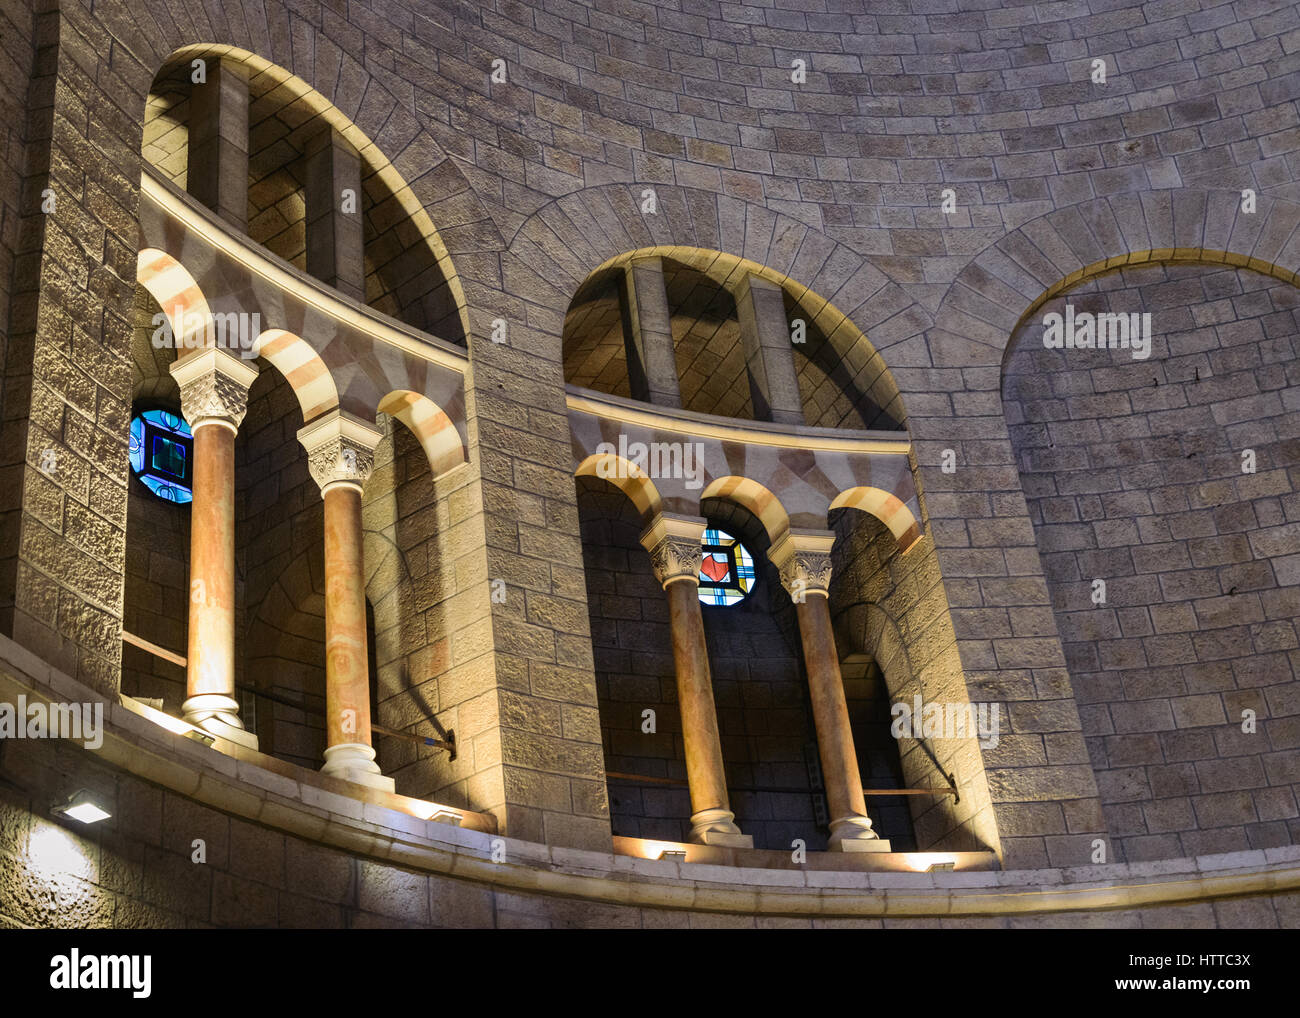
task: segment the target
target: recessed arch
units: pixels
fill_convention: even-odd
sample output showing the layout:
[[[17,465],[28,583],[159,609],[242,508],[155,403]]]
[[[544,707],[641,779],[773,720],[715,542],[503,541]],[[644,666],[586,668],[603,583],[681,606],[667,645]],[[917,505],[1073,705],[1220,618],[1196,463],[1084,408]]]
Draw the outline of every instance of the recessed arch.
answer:
[[[806,335],[822,337],[837,362],[834,370],[842,376],[838,383],[857,395],[857,400],[869,406],[875,421],[862,425],[874,428],[902,428],[905,416],[901,394],[884,361],[862,330],[833,302],[787,274],[752,259],[720,251],[685,245],[660,245],[629,250],[608,258],[591,271],[576,290],[567,310],[571,312],[589,300],[598,306],[593,313],[599,328],[617,327],[617,309],[611,315],[607,290],[634,259],[657,258],[712,282],[733,301],[739,296],[745,279],[752,274],[780,287],[786,296],[787,308],[796,308],[806,323]],[[571,337],[566,330],[564,356],[571,356]],[[799,352],[812,354],[797,346]]]
[[[770,541],[774,542],[791,528],[788,513],[776,495],[761,484],[748,478],[737,476],[727,476],[716,479],[705,488],[700,496],[701,502],[710,498],[718,498],[733,501],[751,512],[761,523]]]
[[[243,65],[251,78],[265,79],[267,90],[283,96],[282,107],[293,107],[295,121],[333,128],[357,151],[364,167],[363,184],[370,178],[375,178],[428,248],[433,263],[446,286],[461,335],[446,337],[463,344],[471,331],[471,323],[463,284],[446,245],[419,196],[380,147],[320,91],[285,68],[245,48],[229,44],[195,43],[175,49],[160,65],[153,79],[156,86],[159,81],[198,58],[220,59]],[[145,113],[146,134],[155,112],[150,98]]]
[[[304,423],[338,406],[338,392],[330,371],[315,350],[301,337],[282,329],[270,329],[262,332],[253,344],[252,353],[265,358],[286,378],[293,390],[302,410]]]
[[[613,453],[597,453],[587,457],[577,468],[575,476],[593,476],[609,482],[621,490],[630,500],[643,521],[647,522],[663,508],[662,498],[653,482],[645,472],[634,463]]]
[[[432,399],[408,390],[396,390],[386,395],[379,403],[377,409],[397,419],[411,431],[424,450],[435,478],[467,461],[465,449],[455,425],[444,411]]]
[[[850,508],[861,510],[879,519],[895,537],[902,552],[906,553],[924,536],[919,523],[905,504],[894,495],[882,489],[868,486],[859,486],[842,491],[832,502],[829,509]]]

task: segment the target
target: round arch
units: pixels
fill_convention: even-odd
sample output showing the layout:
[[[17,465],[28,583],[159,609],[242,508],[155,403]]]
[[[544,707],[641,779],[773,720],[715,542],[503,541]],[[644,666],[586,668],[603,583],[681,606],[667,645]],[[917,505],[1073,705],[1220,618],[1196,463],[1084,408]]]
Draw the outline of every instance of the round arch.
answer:
[[[608,481],[623,492],[630,500],[643,521],[648,521],[663,509],[662,497],[653,482],[642,469],[630,461],[611,453],[598,453],[588,456],[575,470],[575,477],[592,476]]]
[[[891,493],[875,487],[859,486],[842,491],[830,504],[829,510],[844,508],[858,509],[879,519],[890,531],[897,541],[901,552],[905,554],[914,547],[923,535],[919,522],[904,503]]]
[[[218,58],[244,65],[252,76],[264,76],[274,89],[283,91],[286,105],[293,104],[305,113],[304,119],[316,118],[336,131],[357,151],[363,163],[392,197],[428,247],[434,262],[447,286],[457,314],[462,336],[471,335],[471,323],[463,283],[453,263],[451,254],[419,196],[384,152],[360,127],[322,93],[297,75],[248,49],[229,44],[195,43],[175,49],[159,66],[153,78],[154,83],[178,67],[199,58]],[[151,112],[147,104],[145,122],[147,127]]]
[[[744,507],[760,521],[771,542],[775,543],[778,538],[790,529],[790,519],[787,511],[776,495],[761,484],[748,478],[737,476],[719,477],[705,487],[700,496],[701,502],[712,497],[732,501]]]
[[[379,403],[377,409],[397,419],[411,431],[424,450],[435,478],[467,462],[466,452],[458,432],[447,414],[433,401],[427,397],[408,390],[396,390],[386,395]]]

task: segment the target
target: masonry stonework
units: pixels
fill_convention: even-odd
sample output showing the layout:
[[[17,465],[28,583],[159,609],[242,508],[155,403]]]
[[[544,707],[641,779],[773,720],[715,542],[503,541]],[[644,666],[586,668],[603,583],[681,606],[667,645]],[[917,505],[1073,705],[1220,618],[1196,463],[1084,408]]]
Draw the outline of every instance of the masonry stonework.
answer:
[[[944,2],[659,3],[333,3],[38,0],[0,10],[0,354],[0,674],[4,690],[103,698],[115,733],[103,751],[4,740],[0,920],[9,925],[920,925],[923,913],[880,917],[871,902],[912,852],[954,855],[991,896],[1029,871],[1046,886],[1154,881],[1154,898],[1018,913],[1010,892],[978,916],[1002,925],[1296,925],[1300,415],[1300,10],[1272,3],[1035,5],[955,12]],[[227,676],[258,747],[172,738],[145,700],[180,718],[193,581],[189,509],[155,499],[129,467],[130,420],[147,404],[180,409],[170,364],[219,319],[250,326],[237,356],[256,373],[234,447],[235,651]],[[326,690],[324,510],[298,433],[332,414],[382,434],[360,501],[367,674],[378,765],[397,790],[353,789],[320,769],[333,711]],[[710,521],[741,537],[759,569],[755,592],[735,608],[706,608],[692,675],[710,673],[731,809],[754,848],[693,842],[667,601],[638,537],[664,518]],[[821,809],[817,749],[796,613],[766,553],[786,536],[834,533],[828,599],[862,784],[917,794],[866,803],[890,852],[834,852]],[[39,845],[66,833],[42,804],[79,782],[115,799],[114,827],[91,847],[98,871],[42,873]],[[1151,355],[1044,347],[1043,316],[1075,310],[1152,315]],[[999,739],[886,736],[892,705],[915,698],[999,709]],[[775,906],[689,876],[702,860],[799,887]],[[627,437],[700,452],[699,473],[628,467]],[[214,866],[191,881],[176,824],[212,832]],[[803,911],[839,879],[859,879],[848,920]],[[514,870],[486,867],[492,836],[508,841]],[[971,923],[954,882],[944,923]],[[1173,873],[1233,872],[1189,891]],[[419,846],[398,862],[379,855],[408,834]],[[789,857],[798,840],[817,858],[803,871]],[[682,846],[687,862],[663,862],[660,843]],[[657,736],[640,731],[645,708],[659,712]]]

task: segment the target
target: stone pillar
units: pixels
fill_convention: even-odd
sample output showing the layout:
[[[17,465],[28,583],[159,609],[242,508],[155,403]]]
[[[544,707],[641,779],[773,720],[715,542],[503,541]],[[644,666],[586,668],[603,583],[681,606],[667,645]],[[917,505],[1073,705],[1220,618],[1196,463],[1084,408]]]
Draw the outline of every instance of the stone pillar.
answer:
[[[212,733],[256,748],[256,738],[243,730],[234,693],[235,603],[234,440],[246,412],[248,390],[258,373],[254,365],[220,348],[195,351],[173,362],[169,370],[180,387],[182,410],[193,436],[190,583],[187,659],[187,698],[182,707],[185,720]]]
[[[741,283],[736,298],[737,313],[748,369],[755,419],[797,425],[804,423],[804,418],[782,288],[750,272]]]
[[[365,283],[364,238],[361,205],[361,159],[355,148],[331,127],[326,127],[309,140],[306,153],[306,179],[304,188],[306,212],[306,268],[309,274],[360,302],[364,302]]]
[[[741,833],[730,809],[698,591],[705,521],[658,514],[641,537],[641,543],[649,551],[655,574],[667,592],[680,713],[692,809],[690,841],[700,844],[752,849],[752,838]]]
[[[206,82],[194,84],[191,91],[188,143],[187,188],[189,193],[241,232],[247,232],[249,181],[249,92],[246,67],[235,62],[209,57],[206,61]]]
[[[629,379],[633,398],[666,407],[678,408],[682,406],[668,301],[661,258],[650,257],[634,259],[625,271],[621,287],[621,305]]]
[[[782,583],[795,602],[830,817],[830,849],[834,851],[890,851],[890,844],[875,833],[867,813],[829,609],[828,596],[834,535],[826,532],[791,532],[782,535],[769,550],[769,558],[779,567]]]
[[[326,741],[324,773],[379,789],[394,791],[394,781],[382,775],[376,763],[372,743],[361,505],[362,486],[373,470],[374,450],[383,436],[378,430],[336,409],[306,424],[297,435],[309,456],[309,471],[322,490],[324,509],[326,648]]]

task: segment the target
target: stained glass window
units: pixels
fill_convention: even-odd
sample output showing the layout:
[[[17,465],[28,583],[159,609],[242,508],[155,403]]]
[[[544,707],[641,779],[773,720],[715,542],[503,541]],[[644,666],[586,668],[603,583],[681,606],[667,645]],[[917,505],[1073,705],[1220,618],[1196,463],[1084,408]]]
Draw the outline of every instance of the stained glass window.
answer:
[[[187,423],[178,415],[159,409],[150,409],[138,413],[131,422],[129,452],[132,470],[145,485],[160,498],[177,503],[189,503],[192,499],[192,436]]]
[[[755,568],[751,555],[738,540],[720,529],[706,529],[703,536],[703,552],[699,580],[699,596],[702,603],[712,606],[727,606],[735,604],[744,599],[752,589],[755,579]]]

